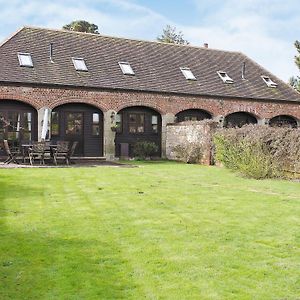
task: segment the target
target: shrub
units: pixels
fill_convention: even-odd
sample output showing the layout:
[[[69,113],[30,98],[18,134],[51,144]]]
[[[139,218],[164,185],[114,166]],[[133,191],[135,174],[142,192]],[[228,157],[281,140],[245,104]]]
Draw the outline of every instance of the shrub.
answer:
[[[203,151],[202,146],[196,143],[188,143],[184,145],[178,145],[173,148],[173,152],[175,153],[177,159],[186,163],[200,163],[203,156]]]
[[[296,129],[280,128],[273,128],[265,126],[256,126],[250,125],[237,129],[224,129],[220,130],[215,134],[214,139],[216,147],[216,159],[223,163],[228,168],[239,171],[248,177],[257,178],[257,179],[277,177],[289,177],[296,172],[300,172],[300,131]]]
[[[158,151],[158,146],[153,142],[143,141],[139,141],[135,143],[133,151],[134,155],[136,158],[144,160],[145,159],[151,157],[157,153]]]

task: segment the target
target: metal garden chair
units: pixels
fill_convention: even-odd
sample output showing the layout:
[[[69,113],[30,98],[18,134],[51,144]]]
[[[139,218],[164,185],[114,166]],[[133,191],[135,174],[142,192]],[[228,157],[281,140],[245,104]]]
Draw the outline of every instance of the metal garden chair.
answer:
[[[14,163],[19,164],[18,159],[17,161],[17,156],[21,154],[19,150],[11,150],[7,140],[5,140],[3,141],[4,149],[7,155],[7,159],[3,162],[6,164]]]

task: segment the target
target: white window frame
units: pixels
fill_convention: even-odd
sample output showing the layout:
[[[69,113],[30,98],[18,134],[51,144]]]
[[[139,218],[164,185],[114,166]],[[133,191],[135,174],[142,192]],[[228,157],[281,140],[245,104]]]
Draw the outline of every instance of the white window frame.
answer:
[[[83,71],[87,72],[88,70],[86,63],[84,59],[85,58],[73,57],[72,56],[72,61],[75,69],[77,70],[75,71]],[[76,61],[79,61],[85,65],[81,67],[77,64],[77,62]]]
[[[261,77],[268,87],[275,88],[279,85],[273,81],[269,76],[263,75]]]
[[[224,83],[229,84],[233,84],[234,82],[234,80],[224,71],[218,71],[217,73]],[[223,73],[226,76],[222,76]]]
[[[119,66],[121,70],[124,75],[130,75],[134,76],[135,74],[135,73],[132,68],[130,64],[130,63],[122,61],[117,63],[119,64]]]
[[[28,67],[33,68],[33,61],[30,53],[17,52],[19,53],[17,53],[18,57],[19,63],[21,67]],[[27,63],[22,60],[22,57],[26,57],[29,58],[30,61]]]
[[[186,67],[180,67],[180,69],[182,73],[187,80],[195,80],[193,81],[197,80],[190,68]]]

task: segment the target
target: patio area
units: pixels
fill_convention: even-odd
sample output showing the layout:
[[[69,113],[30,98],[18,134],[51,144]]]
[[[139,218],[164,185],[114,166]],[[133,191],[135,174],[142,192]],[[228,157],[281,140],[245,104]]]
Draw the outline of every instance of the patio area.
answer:
[[[5,164],[4,162],[0,162],[0,169],[6,169],[27,168],[65,168],[96,167],[102,167],[106,166],[113,167],[130,168],[134,168],[138,166],[134,165],[133,165],[117,162],[102,160],[85,160],[76,159],[70,165],[62,164],[57,165],[49,164],[42,165],[38,164],[33,165],[26,163],[21,163],[17,164],[15,163]]]

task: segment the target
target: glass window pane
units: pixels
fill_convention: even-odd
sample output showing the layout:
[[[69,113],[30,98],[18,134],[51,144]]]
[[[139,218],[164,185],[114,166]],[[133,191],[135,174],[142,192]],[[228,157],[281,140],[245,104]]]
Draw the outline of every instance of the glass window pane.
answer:
[[[99,136],[100,134],[100,127],[97,125],[93,125],[92,128],[92,135],[94,135]]]
[[[25,131],[31,131],[31,123],[32,113],[24,113],[23,116],[23,127]]]
[[[152,131],[155,133],[159,132],[158,131],[158,125],[152,125]]]
[[[59,116],[58,112],[52,112],[51,117],[51,134],[54,135],[59,135]]]
[[[100,120],[99,114],[100,113],[93,113],[93,124],[99,124],[99,118]]]
[[[73,63],[76,70],[81,71],[88,71],[87,67],[85,63],[84,59],[80,58],[72,58]]]
[[[82,133],[82,113],[68,113],[66,114],[67,118],[67,123],[66,134],[73,134],[78,135]]]
[[[136,121],[136,116],[137,118],[136,114],[130,114],[129,117],[129,122],[131,123],[135,123]]]
[[[152,125],[157,125],[158,123],[158,116],[154,115],[152,115]]]
[[[18,57],[20,65],[20,66],[33,67],[33,64],[31,56],[29,53],[18,53]]]
[[[117,114],[116,117],[116,123],[118,123],[122,121],[122,115],[121,114]]]
[[[134,126],[129,126],[129,132],[132,133],[136,133],[136,127]]]

